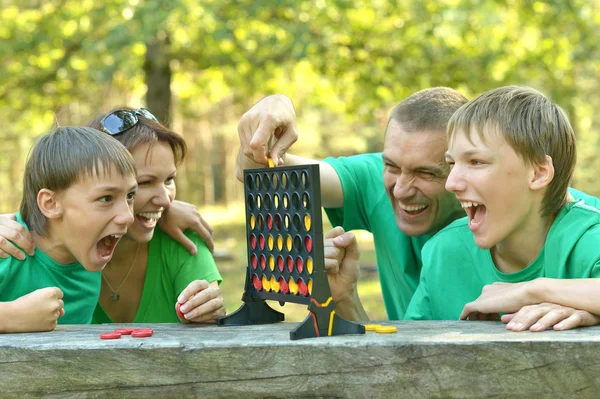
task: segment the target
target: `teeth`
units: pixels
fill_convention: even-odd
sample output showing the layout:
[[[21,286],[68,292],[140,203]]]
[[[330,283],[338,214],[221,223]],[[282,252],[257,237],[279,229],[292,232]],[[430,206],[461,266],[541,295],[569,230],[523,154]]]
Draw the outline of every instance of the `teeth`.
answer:
[[[416,211],[424,209],[428,206],[424,204],[410,205],[403,204],[400,202],[398,202],[399,207],[404,210],[407,211]]]
[[[162,212],[147,212],[143,213],[138,213],[138,215],[148,219],[160,219]]]
[[[475,206],[476,207],[482,205],[482,204],[476,202],[462,201],[461,204],[462,208],[467,208]]]

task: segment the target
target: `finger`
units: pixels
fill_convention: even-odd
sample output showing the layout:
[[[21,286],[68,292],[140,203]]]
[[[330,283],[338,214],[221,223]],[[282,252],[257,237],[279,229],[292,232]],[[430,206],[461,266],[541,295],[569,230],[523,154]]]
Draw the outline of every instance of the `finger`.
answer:
[[[324,233],[324,239],[333,239],[343,234],[344,234],[344,230],[342,226],[337,226],[332,229]]]
[[[223,299],[220,295],[220,292],[214,292],[217,290],[213,290],[213,291],[204,296],[206,300],[204,300],[200,303],[196,303],[196,297],[201,296],[199,295],[191,299],[190,305],[193,301],[195,306],[191,308],[185,312],[182,310],[186,319],[193,321],[203,317],[209,315],[214,312],[221,308],[224,308],[224,303]]]
[[[293,124],[288,127],[282,130],[282,134],[277,138],[277,140],[271,149],[269,153],[271,158],[276,162],[276,166],[279,166],[280,161],[287,152],[288,149],[297,141],[298,137],[296,126]]]
[[[8,213],[4,214],[0,214],[0,218],[7,219],[14,221],[16,221],[16,215],[11,213]]]
[[[334,244],[338,245],[345,248],[346,252],[344,257],[348,257],[352,259],[358,260],[360,256],[360,252],[357,240],[355,234],[352,232],[347,232],[342,235],[334,239]]]
[[[343,258],[345,253],[345,249],[336,247],[325,247],[324,250],[324,257],[327,259],[334,259],[339,261],[339,260]]]
[[[54,298],[61,299],[64,297],[63,291],[60,288],[56,287],[52,287],[48,288],[52,291],[51,294],[52,294]]]
[[[508,323],[515,317],[516,313],[508,313],[510,314],[505,314],[501,316],[501,321],[506,324],[507,323]]]
[[[20,250],[10,241],[4,237],[0,235],[0,248],[2,251],[8,255],[20,260],[24,260],[25,258],[25,254]]]
[[[531,332],[536,332],[543,331],[550,328],[573,315],[574,311],[568,311],[557,309],[550,311],[544,315],[538,320],[529,328]],[[576,317],[579,318],[579,316]]]
[[[260,122],[258,127],[252,136],[249,145],[252,155],[252,159],[266,166],[267,164],[267,155],[269,151],[268,144],[270,139],[273,135],[275,130],[277,127],[274,120],[271,115],[266,115]]]
[[[199,214],[200,221],[204,227],[212,237],[214,230],[210,224]]]
[[[170,233],[171,238],[172,238],[180,244],[192,255],[196,255],[197,253],[197,248],[195,244],[187,237],[183,231],[179,230],[174,231]]]
[[[597,325],[600,321],[600,317],[584,311],[578,311],[572,315],[553,326],[553,329],[557,331],[568,330],[573,329],[578,327],[589,326]]]
[[[11,246],[16,249],[15,245],[21,248],[31,256],[34,254],[35,245],[31,233],[22,225],[14,221],[6,219],[0,220],[0,236],[5,238],[4,239],[10,242]],[[6,251],[7,252],[16,257],[14,252]],[[0,248],[4,249],[4,245],[0,244]],[[17,249],[18,253],[22,253],[21,251]]]
[[[212,227],[210,231],[205,226],[211,227],[207,223],[203,224],[201,219],[198,223],[193,226],[193,231],[197,232],[202,239],[204,241],[211,252],[212,253],[214,249],[214,244],[212,232]],[[192,245],[195,252],[190,251],[194,256],[196,252],[197,254],[197,249],[193,242],[186,237],[187,241]],[[184,238],[186,236],[183,234]]]
[[[552,309],[545,307],[537,306],[535,307],[525,307],[520,310],[515,316],[506,326],[507,329],[514,331],[523,331],[530,328],[533,324]]]
[[[177,301],[182,304],[182,308],[185,304],[190,298],[207,289],[211,286],[206,280],[194,280],[182,291],[178,297]],[[185,311],[181,310],[183,312]]]
[[[331,259],[325,259],[325,270],[326,270],[328,274],[334,275],[339,273],[339,263],[337,260]]]
[[[3,258],[4,259],[9,257],[10,255],[1,249],[0,250],[0,258]]]
[[[464,320],[471,319],[470,315],[476,311],[476,307],[475,302],[470,302],[465,305],[459,317],[459,320]]]

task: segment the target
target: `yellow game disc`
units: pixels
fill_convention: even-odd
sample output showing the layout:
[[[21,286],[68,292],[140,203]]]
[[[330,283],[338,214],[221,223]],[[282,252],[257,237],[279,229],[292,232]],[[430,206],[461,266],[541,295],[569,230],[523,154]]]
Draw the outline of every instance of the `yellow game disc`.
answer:
[[[381,325],[377,327],[375,331],[378,333],[393,333],[397,332],[397,328],[394,326],[385,326]]]
[[[272,158],[269,157],[268,160],[268,167],[271,168],[275,167],[274,160],[273,162]]]
[[[313,273],[313,262],[312,258],[309,257],[306,262],[307,268],[308,273],[311,274]]]
[[[364,326],[366,331],[376,331],[377,328],[382,326],[378,324],[365,324]]]
[[[309,215],[307,213],[304,217],[304,222],[306,231],[310,231],[311,225],[311,220]]]
[[[269,255],[268,260],[269,267],[271,271],[274,271],[275,265],[275,263],[273,255]]]

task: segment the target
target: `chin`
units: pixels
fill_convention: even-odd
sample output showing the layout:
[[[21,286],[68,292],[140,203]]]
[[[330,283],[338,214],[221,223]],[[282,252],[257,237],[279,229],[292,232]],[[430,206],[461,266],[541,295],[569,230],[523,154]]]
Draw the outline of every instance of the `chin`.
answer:
[[[431,231],[431,226],[424,226],[421,224],[411,224],[406,222],[401,218],[397,216],[396,221],[397,226],[402,233],[408,236],[419,236],[427,234]]]

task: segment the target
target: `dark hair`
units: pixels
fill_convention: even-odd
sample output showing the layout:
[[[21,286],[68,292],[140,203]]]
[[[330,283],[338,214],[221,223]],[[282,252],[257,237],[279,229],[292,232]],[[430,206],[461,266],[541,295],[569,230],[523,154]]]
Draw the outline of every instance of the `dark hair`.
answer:
[[[31,230],[41,235],[46,234],[46,219],[39,208],[37,202],[37,194],[44,188],[55,191],[65,190],[84,177],[97,175],[101,173],[110,174],[113,165],[121,176],[136,175],[135,161],[123,145],[104,133],[88,127],[67,127],[57,128],[37,140],[29,155],[24,174],[23,183],[23,192],[20,211],[23,220]]]
[[[131,128],[118,135],[112,136],[119,141],[131,152],[137,147],[142,144],[148,143],[151,149],[156,142],[164,142],[168,143],[172,150],[174,155],[176,165],[180,165],[184,159],[187,151],[187,146],[184,139],[178,134],[164,126],[160,123],[136,114],[139,122]],[[105,116],[117,110],[126,110],[135,111],[135,108],[121,106],[115,108],[109,112],[97,116],[86,125],[99,130],[103,130],[101,122]]]
[[[459,92],[453,89],[445,87],[434,87],[414,93],[399,104],[392,110],[388,124],[392,120],[396,121],[405,132],[417,132],[424,131],[445,133],[450,116],[468,100]]]
[[[462,131],[469,139],[474,131],[485,142],[486,130],[498,133],[505,140],[524,162],[533,165],[544,162],[546,154],[551,157],[554,170],[554,176],[547,189],[542,204],[542,215],[547,216],[556,214],[565,205],[568,186],[573,174],[576,162],[576,153],[575,134],[564,111],[538,91],[528,87],[507,86],[485,92],[459,109],[453,116],[448,125],[448,141],[452,140],[457,131]]]

